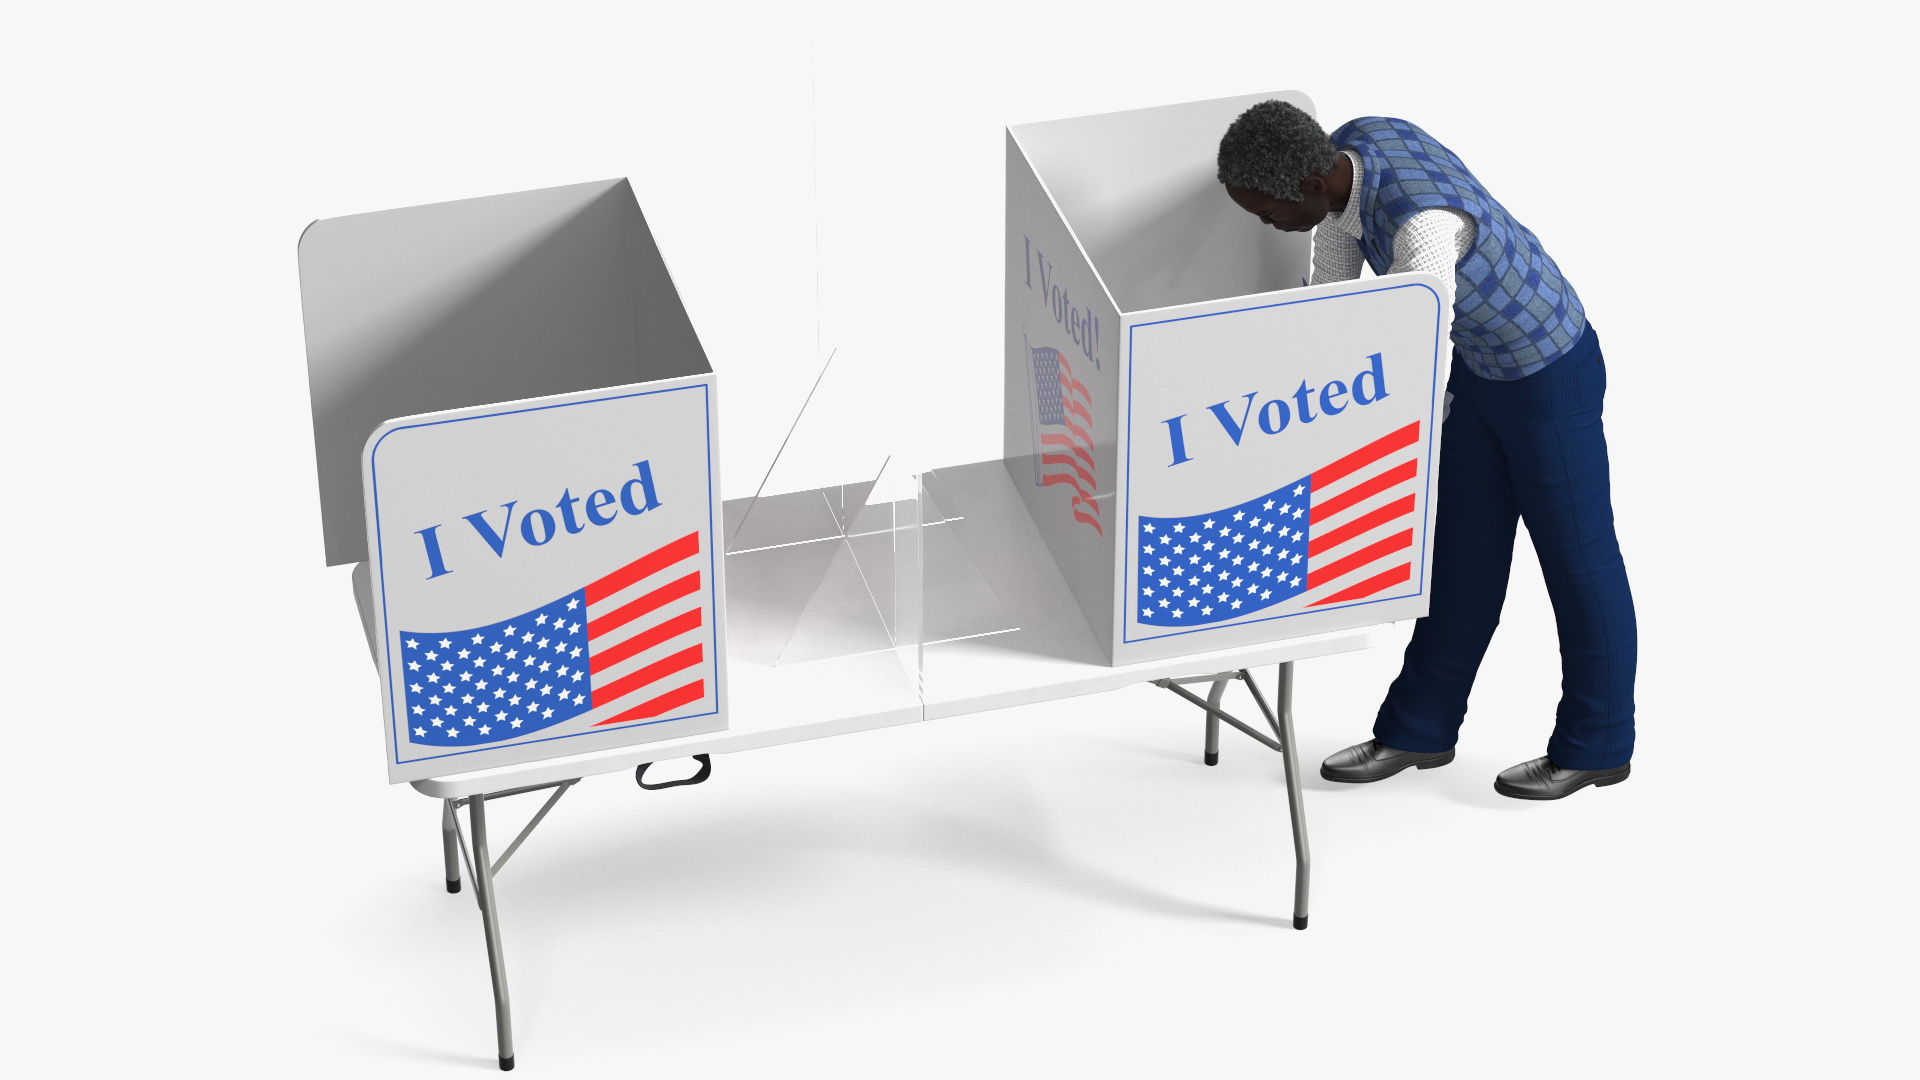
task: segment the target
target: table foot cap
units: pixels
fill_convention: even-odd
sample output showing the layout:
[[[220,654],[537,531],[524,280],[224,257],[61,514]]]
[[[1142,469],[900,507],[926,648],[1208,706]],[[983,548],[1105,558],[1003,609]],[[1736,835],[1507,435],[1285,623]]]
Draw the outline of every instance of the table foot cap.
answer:
[[[1308,922],[1308,916],[1304,915],[1295,915],[1293,918],[1293,928],[1297,930],[1303,930],[1307,928]]]
[[[457,893],[461,891],[461,881],[456,879],[446,881],[446,891],[449,893]]]
[[[1219,759],[1219,754],[1216,752],[1204,753],[1203,761],[1206,766],[1217,766]]]
[[[499,1059],[501,1071],[510,1071],[514,1069],[515,1062],[512,1054]]]

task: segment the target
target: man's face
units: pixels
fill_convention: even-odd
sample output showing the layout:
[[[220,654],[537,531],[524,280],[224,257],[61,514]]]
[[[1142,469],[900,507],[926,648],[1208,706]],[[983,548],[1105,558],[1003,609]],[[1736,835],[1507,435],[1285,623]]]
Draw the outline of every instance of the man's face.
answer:
[[[1309,176],[1302,185],[1303,201],[1280,200],[1252,189],[1228,186],[1226,190],[1229,196],[1238,206],[1257,217],[1262,223],[1286,232],[1299,233],[1309,231],[1322,222],[1329,212],[1329,201],[1325,187],[1318,177]]]

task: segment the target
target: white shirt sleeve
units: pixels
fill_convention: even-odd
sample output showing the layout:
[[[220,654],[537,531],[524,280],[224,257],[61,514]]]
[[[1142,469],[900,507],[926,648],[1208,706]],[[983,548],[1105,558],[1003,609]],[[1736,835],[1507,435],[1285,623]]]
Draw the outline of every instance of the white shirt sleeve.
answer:
[[[1476,223],[1464,212],[1446,207],[1420,211],[1404,222],[1394,237],[1392,263],[1388,272],[1424,271],[1435,274],[1447,285],[1447,303],[1451,304],[1457,264],[1472,247],[1477,231]]]
[[[1316,285],[1324,283],[1357,279],[1360,275],[1362,258],[1358,241],[1344,233],[1328,227],[1317,227],[1312,234],[1312,266],[1310,284]]]

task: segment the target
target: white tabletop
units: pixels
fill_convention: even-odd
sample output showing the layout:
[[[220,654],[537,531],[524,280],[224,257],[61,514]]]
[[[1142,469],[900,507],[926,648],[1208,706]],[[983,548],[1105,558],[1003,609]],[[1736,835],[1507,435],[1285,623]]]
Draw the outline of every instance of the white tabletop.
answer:
[[[1156,679],[1250,668],[1363,649],[1375,643],[1374,629],[1359,628],[1125,666],[1110,665],[1000,463],[984,462],[940,471],[943,523],[926,527],[955,529],[970,562],[992,589],[1004,614],[992,634],[923,644],[918,650],[891,650],[776,665],[770,659],[761,605],[739,602],[739,590],[758,588],[748,554],[729,556],[728,730],[415,781],[413,788],[434,798],[456,798],[625,770],[647,762],[744,750],[1118,689]],[[928,628],[936,633],[940,620],[928,617]]]

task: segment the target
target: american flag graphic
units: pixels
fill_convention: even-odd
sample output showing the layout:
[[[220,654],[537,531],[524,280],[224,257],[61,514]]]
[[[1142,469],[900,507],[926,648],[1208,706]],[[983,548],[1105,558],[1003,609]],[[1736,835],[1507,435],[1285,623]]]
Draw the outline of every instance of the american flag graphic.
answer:
[[[1037,416],[1040,427],[1036,482],[1044,486],[1065,485],[1072,489],[1071,506],[1074,519],[1089,525],[1102,536],[1092,445],[1091,397],[1085,385],[1074,377],[1067,356],[1052,347],[1030,348]]]
[[[691,532],[556,600],[501,622],[459,631],[402,632],[401,639],[408,741],[439,746],[488,744],[516,738],[598,710],[606,712],[591,727],[661,722],[670,711],[704,699],[713,661],[701,636],[706,596],[699,563],[700,534]]]
[[[1241,504],[1187,517],[1140,517],[1138,621],[1157,628],[1215,624],[1288,604],[1300,610],[1364,599],[1411,580],[1418,457],[1408,451],[1419,443],[1420,424],[1416,422],[1376,440],[1310,474]]]

